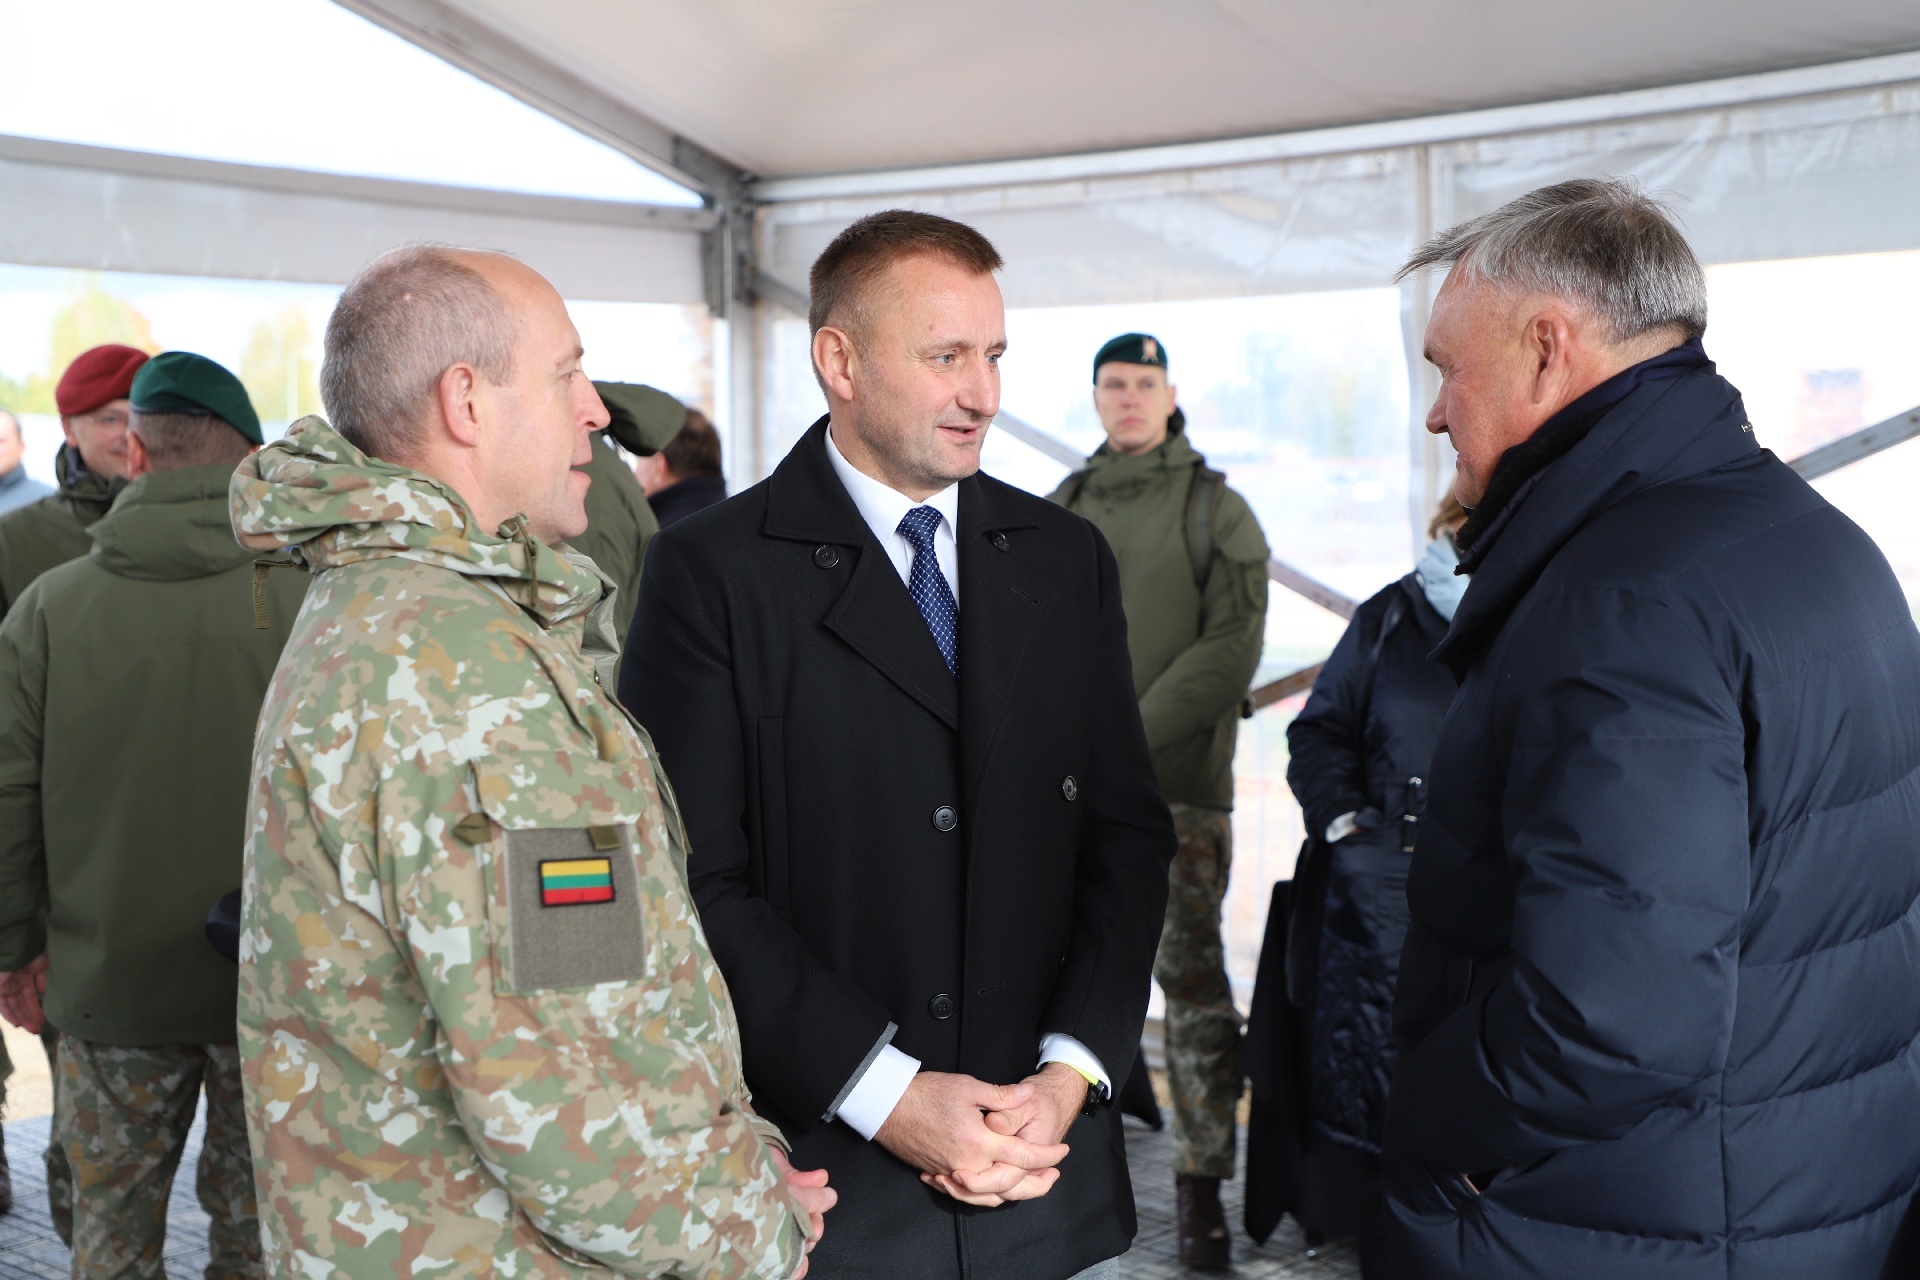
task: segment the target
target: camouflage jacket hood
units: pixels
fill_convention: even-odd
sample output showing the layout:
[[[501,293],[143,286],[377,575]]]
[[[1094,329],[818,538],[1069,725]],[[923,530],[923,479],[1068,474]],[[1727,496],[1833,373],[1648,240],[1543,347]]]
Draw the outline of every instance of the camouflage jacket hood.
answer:
[[[490,534],[480,529],[469,506],[452,488],[428,475],[366,455],[319,418],[311,415],[296,422],[285,438],[247,457],[235,472],[228,497],[234,532],[242,544],[259,552],[284,546],[312,572],[395,556],[490,581],[547,628],[579,616],[600,603],[608,583],[585,559],[571,559],[534,537],[518,515]]]

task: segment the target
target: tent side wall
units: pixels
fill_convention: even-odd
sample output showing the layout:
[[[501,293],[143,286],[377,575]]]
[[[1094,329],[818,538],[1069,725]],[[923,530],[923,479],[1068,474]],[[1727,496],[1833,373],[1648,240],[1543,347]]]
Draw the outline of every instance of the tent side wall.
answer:
[[[546,275],[566,297],[597,300],[689,304],[706,301],[701,238],[716,216],[703,210],[475,190],[170,157],[21,138],[0,138],[0,188],[8,193],[8,215],[0,221],[0,261],[24,265],[342,284],[375,255],[408,241],[427,240],[509,250]]]

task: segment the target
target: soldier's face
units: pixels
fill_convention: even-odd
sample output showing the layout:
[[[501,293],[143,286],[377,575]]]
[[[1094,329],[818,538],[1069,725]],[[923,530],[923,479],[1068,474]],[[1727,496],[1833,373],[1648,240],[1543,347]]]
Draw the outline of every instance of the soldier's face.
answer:
[[[1167,380],[1165,371],[1159,367],[1110,361],[1099,368],[1094,391],[1095,407],[1112,448],[1123,454],[1142,454],[1160,446],[1168,437],[1168,424],[1176,403],[1175,389]]]
[[[582,367],[583,346],[561,298],[546,280],[518,263],[504,261],[494,267],[493,285],[505,295],[519,323],[514,376],[509,383],[491,389],[501,428],[499,464],[492,472],[511,494],[511,509],[526,515],[531,532],[543,541],[554,542],[578,536],[588,528],[584,502],[591,480],[581,469],[592,460],[593,433],[609,423],[608,413]]]
[[[993,274],[974,272],[943,257],[918,255],[896,262],[865,308],[866,320],[858,334],[844,334],[845,346],[816,337],[815,352],[834,412],[834,441],[854,467],[918,501],[978,471],[984,436],[999,408],[1000,358],[1006,347],[1003,301]]]
[[[127,473],[127,430],[131,409],[129,400],[119,398],[85,414],[62,417],[61,421],[68,442],[76,448],[88,469],[107,479],[123,479]]]

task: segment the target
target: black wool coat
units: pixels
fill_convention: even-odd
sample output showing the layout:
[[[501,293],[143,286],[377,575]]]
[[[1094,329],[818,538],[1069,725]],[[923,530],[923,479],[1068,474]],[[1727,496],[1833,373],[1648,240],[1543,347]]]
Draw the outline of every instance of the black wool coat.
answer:
[[[1409,1276],[1578,1280],[1875,1280],[1920,1174],[1920,635],[1887,561],[1864,533],[1754,440],[1738,392],[1706,366],[1637,386],[1511,501],[1464,557],[1474,579],[1437,654],[1464,678],[1436,747],[1429,812],[1414,855],[1395,1020],[1401,1051],[1382,1157]]]
[[[1119,1118],[1112,1109],[1074,1123],[1060,1181],[1043,1199],[972,1210],[921,1184],[916,1171],[831,1117],[848,1087],[887,1040],[931,1069],[1009,1084],[1034,1072],[1040,1037],[1060,1031],[1081,1040],[1120,1082],[1136,1054],[1176,840],[1155,777],[1133,692],[1115,560],[1086,520],[981,474],[959,483],[959,680],[948,673],[923,617],[828,462],[822,418],[766,481],[665,531],[654,540],[621,678],[621,696],[654,736],[689,826],[691,887],[738,1012],[754,1104],[794,1140],[797,1167],[827,1167],[841,1197],[813,1259],[816,1276],[1060,1279],[1126,1249],[1135,1225]]]
[[[1365,827],[1330,845],[1309,1032],[1307,1097],[1316,1134],[1369,1155],[1378,1155],[1393,1067],[1392,1010],[1396,975],[1407,924],[1406,883],[1413,842],[1425,813],[1426,786],[1436,738],[1456,689],[1453,673],[1428,657],[1448,627],[1411,573],[1362,603],[1319,675],[1303,710],[1288,727],[1288,781],[1316,838],[1342,813],[1366,814]]]

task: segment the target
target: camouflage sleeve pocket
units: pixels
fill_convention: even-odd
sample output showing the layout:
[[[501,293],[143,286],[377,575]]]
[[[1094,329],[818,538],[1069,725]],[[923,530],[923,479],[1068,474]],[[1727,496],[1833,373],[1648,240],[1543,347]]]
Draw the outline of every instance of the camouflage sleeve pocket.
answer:
[[[641,981],[648,976],[644,902],[636,869],[631,824],[569,828],[508,829],[504,833],[502,874],[506,912],[505,926],[497,926],[505,944],[499,973],[503,995]]]

